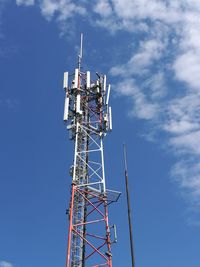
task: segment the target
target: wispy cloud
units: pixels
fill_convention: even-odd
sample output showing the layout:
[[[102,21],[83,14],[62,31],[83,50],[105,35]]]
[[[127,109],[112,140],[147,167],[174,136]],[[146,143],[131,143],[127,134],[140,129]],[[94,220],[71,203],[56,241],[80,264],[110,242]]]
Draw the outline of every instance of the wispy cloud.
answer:
[[[197,1],[167,1],[143,0],[129,1],[114,0],[109,2],[113,12],[112,17],[116,17],[116,23],[111,26],[110,32],[117,31],[115,24],[119,24],[126,31],[132,31],[133,40],[138,31],[142,32],[141,38],[143,39],[133,51],[128,61],[117,65],[111,68],[110,72],[116,78],[117,84],[117,89],[122,95],[131,97],[133,105],[131,114],[136,117],[148,120],[158,130],[156,131],[165,133],[165,141],[177,157],[177,163],[172,169],[172,175],[186,197],[191,203],[196,205],[200,199],[200,167],[199,163],[200,157],[200,73],[200,3]],[[101,26],[106,25],[107,18],[103,15]],[[170,79],[170,83],[166,81]]]
[[[9,263],[11,262],[4,261],[0,261],[0,267],[14,267],[13,264]]]
[[[16,4],[20,6],[21,5],[30,6],[34,5],[35,1],[33,0],[16,0]]]
[[[68,0],[41,0],[36,2],[35,0],[16,0],[16,4],[19,6],[31,6],[35,5],[39,6],[42,16],[48,21],[54,20],[58,23],[61,35],[65,35],[66,33],[71,35],[72,33],[72,29],[74,28],[73,23],[74,23],[73,18],[77,15],[81,16],[85,16],[87,12],[86,13],[85,1],[83,0],[79,2],[81,3],[75,3],[74,1]]]
[[[18,99],[6,98],[0,98],[0,108],[13,109],[15,109],[18,105],[19,107],[20,101]]]
[[[135,116],[141,119],[152,119],[156,117],[158,115],[156,115],[159,110],[159,105],[156,104],[158,103],[153,103],[149,101],[144,93],[137,85],[136,81],[132,78],[126,78],[120,82],[116,85],[116,89],[119,95],[121,95],[128,96],[130,101],[132,101],[133,105],[129,113],[130,116]]]
[[[148,39],[150,40],[140,42],[139,46],[138,51],[136,54],[132,55],[130,59],[127,63],[113,67],[111,70],[111,74],[115,76],[128,77],[132,76],[136,74],[141,75],[149,71],[149,67],[153,64],[153,62],[160,59],[162,55],[162,53],[165,47],[165,45],[161,40],[157,39]]]
[[[70,17],[71,18],[77,14],[82,15],[86,14],[86,10],[84,6],[82,5],[76,4],[72,1],[68,0],[60,0],[56,1],[52,0],[43,0],[40,5],[41,11],[45,18],[49,20],[56,16],[58,21],[61,22],[67,21]]]

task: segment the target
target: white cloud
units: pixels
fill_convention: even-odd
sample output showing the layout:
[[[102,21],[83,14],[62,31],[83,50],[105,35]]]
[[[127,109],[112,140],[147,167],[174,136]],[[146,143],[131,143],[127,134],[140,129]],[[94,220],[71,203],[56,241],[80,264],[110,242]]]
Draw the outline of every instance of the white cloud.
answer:
[[[187,161],[181,161],[176,164],[172,170],[172,173],[173,177],[176,177],[176,183],[177,181],[179,185],[184,191],[184,193],[190,196],[192,194],[193,198],[189,197],[192,203],[199,206],[200,190],[200,163],[191,160]]]
[[[162,71],[158,71],[158,72],[154,74],[148,79],[143,83],[144,88],[150,89],[151,91],[150,95],[152,100],[154,101],[159,100],[165,96],[167,92],[165,77],[164,72]]]
[[[129,96],[133,104],[133,109],[132,107],[129,111],[130,116],[135,116],[141,119],[144,119],[149,120],[156,117],[156,115],[159,111],[159,108],[157,104],[149,103],[151,102],[147,101],[146,97],[143,93],[137,86],[135,83],[134,79],[126,79],[118,84],[116,89],[118,93],[124,95]]]
[[[174,1],[167,4],[165,1],[151,0],[134,0],[136,1],[128,0],[111,0],[110,5],[113,11],[110,17],[113,17],[112,21],[118,21],[117,28],[115,23],[109,25],[112,27],[108,30],[114,31],[112,30],[123,29],[128,31],[133,30],[133,31],[138,30],[138,24],[144,26],[139,28],[141,30],[142,28],[146,30],[144,24],[148,24],[146,20],[149,19],[156,21],[162,21],[170,23],[176,22],[180,20],[180,0],[179,4]],[[102,16],[101,25],[106,25],[107,18],[104,16]],[[96,1],[96,6],[98,6],[98,1]],[[96,10],[96,8],[93,9]]]
[[[16,3],[19,7],[21,5],[30,6],[34,5],[35,1],[33,0],[16,0]]]
[[[129,0],[122,0],[124,1],[118,0],[112,0],[115,10],[116,14],[123,19],[131,19],[135,18],[139,19],[143,19],[149,16],[152,16],[150,17],[156,19],[167,16],[166,15],[166,11],[167,11],[166,5],[164,1],[146,0],[135,1]]]
[[[6,261],[0,261],[0,267],[14,267],[12,264]]]
[[[95,12],[101,16],[107,18],[113,15],[112,14],[113,11],[109,2],[110,1],[104,0],[99,0],[101,1],[97,1],[97,3],[95,7],[94,8],[94,12]]]
[[[200,68],[200,51],[194,51],[191,50],[187,51],[183,54],[177,57],[177,58],[174,63],[174,68],[176,77],[178,80],[186,82],[187,84],[193,88],[200,90],[200,74],[199,76]]]
[[[188,94],[186,91],[186,95],[172,100],[170,102],[166,108],[167,113],[164,126],[163,126],[165,131],[173,135],[175,134],[178,135],[185,134],[198,130],[200,127],[200,108],[199,95],[194,93],[193,94],[189,92]]]
[[[200,157],[200,55],[200,3],[197,1],[171,1],[167,4],[163,1],[148,1],[144,0],[128,1],[113,0],[114,11],[117,16],[117,20],[121,20],[124,30],[130,31],[131,29],[134,37],[136,28],[145,36],[146,40],[140,42],[127,62],[115,66],[111,68],[111,74],[119,79],[117,89],[122,95],[127,96],[132,99],[131,115],[140,118],[150,119],[157,131],[165,132],[167,137],[166,141],[177,156],[177,163],[173,169],[173,176],[176,181],[187,197],[189,199],[197,204],[200,199],[200,167],[199,163]],[[179,84],[175,83],[170,88],[166,81],[170,77],[166,75],[169,71],[174,74],[174,81],[182,82]],[[134,26],[127,29],[125,25],[127,21]],[[143,29],[136,26],[140,23],[147,24]],[[148,27],[147,19],[152,28]],[[101,21],[107,21],[103,16]],[[110,25],[112,32],[114,28]],[[170,82],[173,82],[172,75]],[[133,79],[134,83],[130,81]]]
[[[187,133],[175,136],[170,138],[170,144],[177,149],[180,149],[178,150],[188,153],[186,154],[190,154],[194,155],[195,154],[200,155],[200,130],[196,130],[198,131],[191,131]]]
[[[159,103],[156,103],[155,99],[161,99],[165,94],[165,90],[164,77],[163,73],[160,69],[153,73],[151,71],[151,67],[159,61],[161,57],[166,46],[166,42],[155,38],[154,38],[143,41],[141,41],[139,45],[138,50],[135,54],[132,55],[128,62],[111,68],[110,73],[119,79],[120,77],[120,83],[116,86],[116,90],[122,95],[128,95],[132,97],[133,104],[129,112],[130,115],[140,118],[148,120],[156,119],[160,111]],[[139,86],[136,79],[143,79]]]
[[[52,19],[54,15],[56,15],[58,20],[62,22],[66,20],[66,21],[77,14],[84,15],[86,12],[85,8],[83,6],[73,3],[73,1],[67,0],[43,0],[42,2],[41,0],[40,6],[42,14],[44,15],[47,20]]]
[[[72,18],[76,16],[76,15],[85,16],[86,14],[86,8],[84,5],[86,4],[84,0],[78,2],[80,2],[79,4],[73,2],[75,1],[67,0],[41,0],[37,2],[34,0],[16,0],[16,4],[19,6],[23,5],[26,6],[32,6],[37,4],[39,6],[42,16],[48,21],[54,20],[58,23],[61,34],[61,35],[65,35],[68,34],[72,35],[74,29],[73,26],[73,22]],[[70,19],[70,24],[69,22]]]
[[[122,21],[128,20],[135,24],[143,22],[148,19],[151,27],[148,32],[142,31],[147,40],[140,42],[138,47],[133,53],[128,61],[111,68],[111,74],[116,77],[120,77],[123,82],[119,82],[117,88],[120,88],[121,92],[124,96],[131,96],[133,100],[132,111],[131,115],[141,118],[150,119],[157,131],[165,132],[167,137],[166,141],[177,156],[177,163],[173,171],[173,176],[177,178],[178,184],[190,199],[198,198],[200,201],[200,165],[197,163],[200,159],[200,54],[200,3],[197,1],[178,1],[168,2],[168,6],[164,1],[128,1],[113,0],[115,12]],[[170,88],[166,81],[169,77],[168,72],[174,73],[174,82],[172,76],[170,82],[175,83]],[[130,77],[134,80],[134,84],[130,84]],[[141,109],[145,112],[141,115]],[[181,82],[177,85],[176,81]]]
[[[165,126],[164,124],[164,129],[165,131],[175,135],[180,134],[180,135],[187,134],[191,132],[195,131],[200,128],[200,125],[196,122],[192,122],[188,120],[183,118],[178,120],[177,121],[174,117],[170,122],[170,120],[166,122]]]
[[[111,69],[111,74],[115,76],[127,77],[131,76],[135,74],[140,74],[141,76],[145,72],[149,70],[150,65],[152,65],[154,61],[159,60],[162,54],[165,45],[164,44],[161,40],[151,39],[146,41],[141,41],[139,47],[138,52],[133,55],[127,63],[113,67]]]

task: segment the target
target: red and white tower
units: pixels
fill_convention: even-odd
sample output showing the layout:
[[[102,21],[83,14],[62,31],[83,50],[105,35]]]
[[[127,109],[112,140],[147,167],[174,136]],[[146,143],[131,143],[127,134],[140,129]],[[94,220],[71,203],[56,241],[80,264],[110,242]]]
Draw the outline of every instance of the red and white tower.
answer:
[[[66,267],[90,267],[107,266],[112,267],[111,243],[116,242],[116,231],[115,226],[110,227],[108,219],[108,205],[118,200],[120,193],[106,188],[105,172],[104,167],[104,157],[103,140],[107,133],[112,130],[112,118],[111,107],[109,107],[110,85],[107,86],[106,76],[96,73],[94,79],[90,71],[83,71],[81,66],[82,56],[82,34],[81,36],[81,44],[80,53],[78,57],[78,65],[73,74],[64,73],[64,89],[66,93],[64,112],[64,120],[67,125],[70,138],[74,143],[74,155],[73,164],[70,169],[70,173],[72,177],[71,193],[71,197],[69,209],[69,221],[68,242]]]

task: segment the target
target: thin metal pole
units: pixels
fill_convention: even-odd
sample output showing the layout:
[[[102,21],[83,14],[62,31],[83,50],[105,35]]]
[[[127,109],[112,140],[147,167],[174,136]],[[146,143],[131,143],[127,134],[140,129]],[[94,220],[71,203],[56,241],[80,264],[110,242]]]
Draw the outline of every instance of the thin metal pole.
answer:
[[[135,267],[134,249],[133,235],[132,226],[131,210],[130,195],[129,191],[128,174],[127,159],[126,146],[127,145],[123,144],[124,156],[125,173],[125,176],[126,192],[127,201],[128,213],[129,231],[130,240],[131,256],[132,263],[132,267]]]
[[[83,54],[83,33],[81,33],[80,48],[80,52],[78,56],[78,65],[79,71],[80,73],[82,60]]]

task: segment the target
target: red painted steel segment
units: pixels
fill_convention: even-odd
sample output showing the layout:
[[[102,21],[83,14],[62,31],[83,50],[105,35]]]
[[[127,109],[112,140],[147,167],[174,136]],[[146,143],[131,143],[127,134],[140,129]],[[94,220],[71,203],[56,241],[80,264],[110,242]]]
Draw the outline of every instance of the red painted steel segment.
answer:
[[[84,222],[77,224],[73,224],[73,218],[74,198],[77,193],[81,195],[82,197],[85,190],[80,190],[77,186],[73,185],[72,186],[72,196],[70,210],[70,221],[69,226],[68,243],[67,258],[67,262],[66,267],[73,267],[69,264],[71,264],[70,259],[71,251],[71,240],[72,232],[76,233],[87,245],[93,249],[93,251],[85,257],[85,262],[89,258],[96,253],[102,257],[102,259],[106,260],[106,262],[98,264],[99,265],[94,265],[91,267],[98,266],[105,266],[112,267],[112,257],[110,253],[111,250],[110,231],[108,220],[108,213],[107,202],[106,197],[98,196],[93,193],[89,192],[87,192],[88,195],[98,199],[97,204],[98,202],[98,206],[95,206],[88,198],[89,197],[84,196],[84,198],[87,202],[88,206],[92,206],[92,210],[88,213],[92,214],[96,213],[99,217],[99,215],[104,218]],[[100,236],[98,235],[86,233],[85,237],[80,234],[78,230],[76,230],[76,227],[79,226],[86,224],[94,224],[101,223],[104,222],[106,230],[105,237]],[[92,237],[95,239],[101,240],[104,242],[97,247],[95,247],[87,238],[87,236]],[[107,255],[104,255],[101,250],[101,249],[106,246],[108,250],[108,251]],[[105,205],[104,206],[104,213],[97,208],[101,204]]]
[[[69,224],[68,237],[68,241],[67,256],[66,267],[70,267],[70,258],[71,250],[70,252],[71,248],[71,239],[72,233],[73,223],[72,225],[73,213],[74,199],[74,195],[75,187],[76,186],[72,185],[72,194],[71,198],[70,213],[70,220]]]

